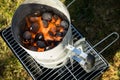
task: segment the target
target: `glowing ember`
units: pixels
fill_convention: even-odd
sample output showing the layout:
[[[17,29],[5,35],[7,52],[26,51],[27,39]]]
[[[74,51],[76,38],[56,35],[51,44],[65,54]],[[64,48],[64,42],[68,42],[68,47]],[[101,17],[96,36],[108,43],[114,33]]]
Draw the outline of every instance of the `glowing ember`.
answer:
[[[25,27],[29,28],[29,30],[24,32],[23,35],[23,41],[22,41],[25,45],[29,46],[28,49],[35,51],[41,52],[52,49],[53,48],[59,44],[61,42],[67,31],[69,26],[67,25],[69,25],[67,21],[64,20],[57,15],[52,13],[47,12],[45,13],[44,13],[40,16],[27,16],[26,19],[27,26]]]

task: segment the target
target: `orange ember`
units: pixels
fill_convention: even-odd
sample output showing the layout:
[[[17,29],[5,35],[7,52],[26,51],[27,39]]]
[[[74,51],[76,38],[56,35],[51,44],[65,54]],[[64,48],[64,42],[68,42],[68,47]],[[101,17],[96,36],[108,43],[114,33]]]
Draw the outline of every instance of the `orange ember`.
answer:
[[[38,50],[36,51],[40,52],[44,52],[44,48],[38,48]]]
[[[32,46],[38,47],[39,48],[37,50],[38,52],[42,52],[45,51],[45,48],[44,48],[40,46],[39,47],[38,46],[39,44],[43,44],[44,46],[48,48],[48,46],[53,47],[56,45],[53,43],[50,44],[49,42],[46,41],[56,42],[54,41],[59,42],[62,40],[63,36],[61,36],[57,33],[61,33],[65,31],[63,27],[60,25],[62,20],[58,15],[56,19],[53,15],[51,18],[51,20],[45,20],[41,17],[43,16],[36,17],[28,16],[30,17],[26,17],[27,28],[28,26],[29,30],[30,34],[31,32],[31,38],[35,40],[36,37],[37,34],[40,33],[42,34],[40,37],[38,35],[38,39],[41,39],[41,36],[43,35],[44,40],[40,40],[42,41],[37,44],[36,41],[33,41],[35,42],[31,43],[31,47]],[[27,42],[23,41],[21,41],[25,44],[26,44],[30,43],[29,40]],[[36,29],[33,28],[36,27]],[[42,43],[43,41],[44,43],[45,44]],[[49,43],[49,45],[47,44]]]

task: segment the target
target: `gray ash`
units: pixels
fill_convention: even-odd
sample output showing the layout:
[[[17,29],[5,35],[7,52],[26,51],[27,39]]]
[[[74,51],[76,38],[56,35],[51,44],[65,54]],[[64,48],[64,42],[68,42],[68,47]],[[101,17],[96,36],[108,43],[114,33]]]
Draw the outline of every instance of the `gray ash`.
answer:
[[[69,26],[68,21],[67,23],[64,19],[63,22],[62,20],[60,25],[66,29],[68,29]]]
[[[51,21],[52,17],[52,14],[47,12],[42,14],[42,19],[47,21]]]

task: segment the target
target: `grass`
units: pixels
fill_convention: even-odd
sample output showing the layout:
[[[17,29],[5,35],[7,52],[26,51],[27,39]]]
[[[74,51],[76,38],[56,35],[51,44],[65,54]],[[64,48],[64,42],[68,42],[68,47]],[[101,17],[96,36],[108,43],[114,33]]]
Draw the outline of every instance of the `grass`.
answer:
[[[118,0],[76,0],[76,2],[71,6],[69,8],[70,13],[72,22],[77,28],[93,45],[112,32],[115,31],[119,33],[120,33],[120,5],[119,7],[120,1]],[[19,62],[10,50],[2,39],[1,37],[0,39],[0,76],[0,80],[31,80],[31,78],[27,73]],[[110,64],[110,68],[101,76],[101,80],[119,80],[120,78],[120,40],[117,41],[117,42],[108,49],[102,54],[108,61]],[[11,24],[11,20],[14,13],[17,8],[21,3],[24,0],[0,0],[0,30],[7,27]],[[103,47],[103,46],[107,45],[109,41],[106,41],[105,43],[98,47],[96,48],[100,51]],[[66,4],[67,4],[71,1],[69,0],[61,0]]]
[[[0,46],[1,44],[0,49],[0,80],[31,80],[31,76],[30,78],[27,73],[24,69],[23,67],[13,54],[10,49],[9,49],[5,43],[2,39],[1,37],[0,40]],[[0,30],[2,30],[4,28],[9,27],[11,23],[12,17],[16,9],[20,4],[23,0],[0,0]]]
[[[120,78],[120,51],[118,51],[113,58],[113,62],[111,62],[110,68],[103,74],[102,79],[105,80],[119,80]]]

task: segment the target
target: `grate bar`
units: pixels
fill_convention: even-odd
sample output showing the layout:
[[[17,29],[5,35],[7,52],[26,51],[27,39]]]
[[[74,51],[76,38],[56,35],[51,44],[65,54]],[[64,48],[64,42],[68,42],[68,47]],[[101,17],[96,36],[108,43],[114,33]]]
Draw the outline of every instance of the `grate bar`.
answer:
[[[49,77],[47,78],[49,79],[61,70],[61,68],[58,69],[58,70]],[[60,72],[59,76],[61,74]],[[57,74],[56,78],[58,76]],[[52,69],[51,71],[53,71]]]
[[[12,35],[13,34],[8,34],[7,33],[6,38],[10,38]]]
[[[21,57],[23,54],[27,53],[23,50],[22,50],[21,54],[17,54]],[[26,55],[27,55],[28,54],[26,54]],[[24,57],[24,56],[23,55],[23,57]]]
[[[19,51],[23,50],[18,46],[20,45],[16,45],[19,47],[15,48],[15,51],[19,53]],[[14,48],[14,47],[13,46],[13,48]]]
[[[27,53],[24,49],[20,47],[16,41],[14,39],[11,32],[11,28],[9,28],[2,31],[2,36],[6,42],[12,50],[16,56],[20,61],[25,68],[32,77],[35,80],[47,79],[48,80],[54,79],[54,80],[58,79],[65,80],[73,79],[74,80],[79,80],[84,78],[87,79],[92,79],[97,75],[102,73],[100,72],[103,72],[107,67],[108,69],[108,64],[100,54],[96,54],[98,53],[91,47],[90,42],[89,44],[86,40],[86,44],[85,51],[91,50],[90,51],[90,53],[95,55],[96,59],[96,69],[90,73],[86,73],[80,65],[75,61],[72,62],[74,63],[70,63],[70,61],[64,66],[60,68],[56,69],[48,69],[41,66]],[[83,37],[75,28],[72,24],[71,28],[72,27],[73,40],[77,41],[79,39]]]
[[[71,73],[71,74],[74,78],[76,80],[78,79],[74,76],[74,75],[65,64],[66,69]]]
[[[15,51],[17,49],[19,48],[19,45],[16,45],[13,47]]]
[[[13,40],[13,37],[9,37],[11,38],[8,38],[8,42],[9,41]]]
[[[26,61],[31,60],[31,56],[26,56],[29,54],[24,54],[26,55],[20,58],[25,62],[26,65],[27,63],[28,62]]]
[[[42,74],[46,73],[49,69],[47,69],[43,72],[42,73]]]
[[[8,32],[3,32],[4,34],[4,36],[10,35],[8,34],[11,33],[11,30],[9,30],[11,28],[8,28],[8,31],[6,28],[6,31]]]
[[[73,71],[73,75],[75,72],[78,72],[76,71],[81,69],[81,67],[79,68],[74,72]],[[67,74],[63,74],[65,75],[60,78],[62,78],[63,77],[70,72],[65,73]],[[67,79],[71,76],[67,76],[66,79]],[[78,65],[74,67],[75,69]]]
[[[26,52],[22,49],[20,49],[17,53],[17,55],[21,56],[23,54],[21,53],[25,53]]]
[[[36,66],[37,66],[32,58],[31,61],[29,62],[31,62],[28,66],[28,67],[32,66],[31,68],[33,68],[33,66]]]
[[[60,70],[61,68],[58,70],[53,74],[52,74],[50,78]],[[60,76],[63,72],[64,73],[65,70],[61,70],[63,71],[58,75],[56,77]],[[72,66],[70,65],[69,65],[68,68]],[[74,65],[74,62],[73,63]],[[49,79],[49,78],[48,77],[48,79]]]
[[[50,74],[52,75],[47,78],[49,79],[57,73],[58,73],[61,68],[59,69],[55,72],[56,73]]]
[[[61,73],[56,76],[53,80],[54,80],[66,71],[67,70],[63,70]]]

